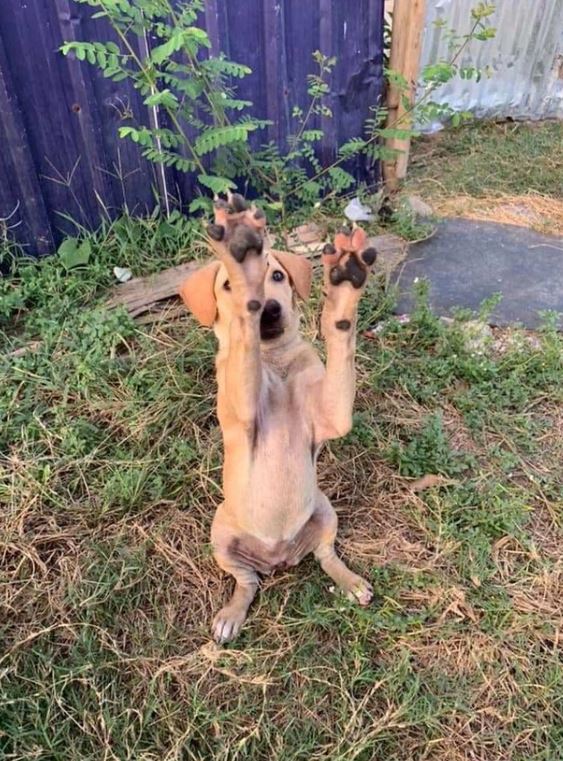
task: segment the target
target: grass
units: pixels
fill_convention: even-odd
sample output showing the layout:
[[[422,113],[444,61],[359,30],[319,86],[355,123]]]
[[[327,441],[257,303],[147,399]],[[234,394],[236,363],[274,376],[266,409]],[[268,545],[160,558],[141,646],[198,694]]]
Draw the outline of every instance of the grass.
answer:
[[[540,231],[559,235],[563,234],[563,124],[555,121],[539,123],[474,123],[456,130],[449,130],[421,138],[414,142],[407,186],[411,192],[419,193],[430,200],[438,214],[464,216],[530,226]]]
[[[0,757],[4,759],[143,759],[256,759],[557,761],[563,745],[562,563],[563,339],[547,324],[532,344],[524,336],[477,351],[466,343],[463,318],[447,326],[428,312],[422,287],[417,310],[407,325],[394,320],[376,282],[361,307],[361,325],[386,319],[383,331],[358,343],[358,401],[353,432],[326,449],[320,461],[320,483],[341,515],[340,550],[352,566],[372,579],[376,593],[374,606],[361,610],[329,592],[330,584],[310,558],[296,570],[266,580],[239,641],[223,649],[209,642],[209,623],[232,587],[209,555],[209,526],[220,495],[221,442],[214,411],[213,338],[187,317],[166,317],[144,324],[103,308],[114,265],[130,266],[137,275],[184,261],[199,252],[196,227],[178,216],[169,222],[121,220],[90,237],[91,261],[68,272],[57,257],[37,263],[21,260],[0,283],[0,502],[1,560]],[[305,332],[314,339],[320,287],[305,314]],[[436,475],[423,489],[420,478]]]

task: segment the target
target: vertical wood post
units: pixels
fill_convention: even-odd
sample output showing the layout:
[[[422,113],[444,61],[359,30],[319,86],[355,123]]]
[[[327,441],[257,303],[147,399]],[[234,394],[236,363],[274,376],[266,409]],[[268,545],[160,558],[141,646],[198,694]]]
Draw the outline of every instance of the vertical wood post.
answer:
[[[408,129],[411,125],[411,119],[405,115],[407,104],[402,101],[406,98],[411,105],[414,101],[416,85],[419,70],[422,34],[425,18],[425,0],[394,0],[390,60],[390,68],[404,77],[408,84],[408,90],[403,95],[396,86],[389,86],[387,100],[388,114],[386,127],[391,128]],[[387,190],[395,190],[406,175],[410,145],[410,139],[387,138],[386,147],[402,151],[397,157],[383,163],[383,174]]]

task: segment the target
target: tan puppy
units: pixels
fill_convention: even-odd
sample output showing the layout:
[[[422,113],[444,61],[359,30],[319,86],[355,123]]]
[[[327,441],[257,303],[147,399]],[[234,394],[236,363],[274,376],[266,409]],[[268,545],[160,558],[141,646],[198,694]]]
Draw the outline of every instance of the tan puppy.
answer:
[[[349,595],[365,606],[372,598],[371,585],[354,573],[337,557],[334,545],[337,529],[337,516],[327,497],[317,488],[316,459],[322,442],[345,435],[351,429],[355,384],[354,354],[357,305],[376,255],[375,249],[366,249],[366,234],[360,229],[338,233],[334,246],[327,244],[323,254],[325,295],[321,327],[327,346],[326,369],[311,345],[299,335],[296,294],[306,300],[311,286],[311,264],[305,259],[286,252],[263,249],[265,217],[236,195],[216,205],[215,224],[208,226],[209,241],[218,259],[198,270],[183,284],[180,293],[187,307],[202,324],[213,327],[219,343],[216,365],[218,388],[218,416],[224,440],[223,501],[216,512],[211,533],[214,555],[219,566],[236,578],[234,594],[212,623],[215,641],[226,642],[238,635],[259,583],[259,575],[298,564],[304,556],[312,551],[326,573]]]

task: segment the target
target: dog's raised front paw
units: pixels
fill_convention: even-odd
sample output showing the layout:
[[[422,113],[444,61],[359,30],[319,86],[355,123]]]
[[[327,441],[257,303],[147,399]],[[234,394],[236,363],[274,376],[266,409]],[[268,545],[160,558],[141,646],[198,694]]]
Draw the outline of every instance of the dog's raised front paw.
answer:
[[[372,247],[366,247],[367,239],[366,233],[360,227],[353,230],[344,227],[335,237],[334,244],[327,243],[323,251],[323,262],[328,281],[327,285],[337,286],[348,281],[356,290],[364,286],[371,267],[375,261],[378,252]]]
[[[217,199],[214,205],[214,222],[207,226],[208,240],[211,248],[227,270],[230,288],[251,304],[257,308],[253,309],[249,306],[249,311],[259,311],[262,305],[263,283],[267,267],[266,258],[263,250],[264,246],[265,217],[263,212],[250,205],[240,194],[228,194],[227,200]]]
[[[208,225],[207,230],[211,245],[218,257],[224,261],[229,254],[237,263],[243,263],[249,253],[261,256],[263,247],[265,223],[265,216],[263,212],[250,204],[239,194],[228,194],[227,200],[217,199],[214,204],[214,222]]]

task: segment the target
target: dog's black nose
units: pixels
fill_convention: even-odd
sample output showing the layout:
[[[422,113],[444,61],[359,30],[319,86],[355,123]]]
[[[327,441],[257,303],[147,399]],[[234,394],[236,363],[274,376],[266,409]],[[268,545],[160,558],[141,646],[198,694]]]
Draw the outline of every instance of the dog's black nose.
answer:
[[[281,304],[277,300],[273,299],[268,299],[265,304],[263,311],[267,319],[274,321],[279,319],[281,317],[282,309]]]

